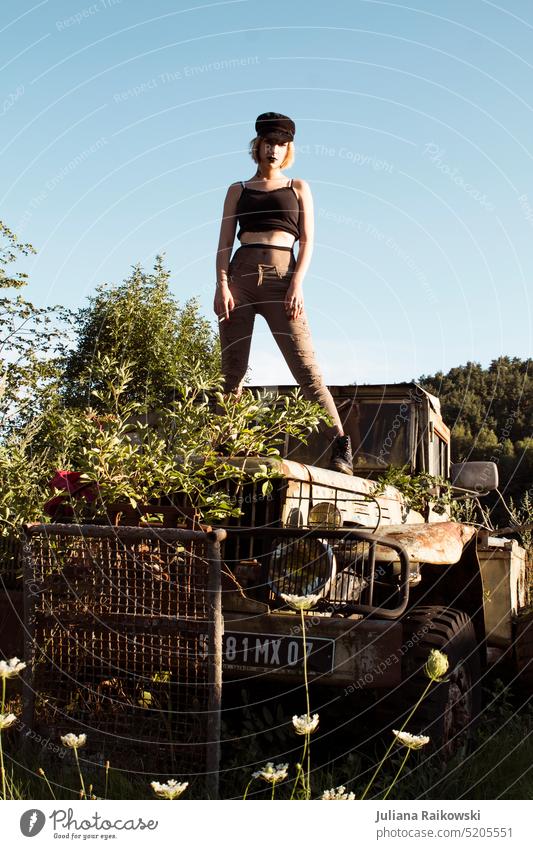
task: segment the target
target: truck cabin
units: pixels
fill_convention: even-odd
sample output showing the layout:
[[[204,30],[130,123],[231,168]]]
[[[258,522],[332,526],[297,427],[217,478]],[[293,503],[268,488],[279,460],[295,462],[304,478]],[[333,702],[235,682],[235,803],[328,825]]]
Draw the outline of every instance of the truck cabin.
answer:
[[[435,476],[450,477],[450,431],[442,419],[439,399],[414,382],[392,384],[334,386],[329,387],[344,424],[345,432],[350,436],[354,453],[354,475],[371,479],[380,476],[389,466],[404,467],[409,474],[425,472]],[[323,451],[323,441],[319,434],[312,434],[306,446],[292,437],[287,438],[283,457],[307,465],[327,468],[328,454]],[[272,387],[250,387],[252,391],[271,390],[286,395],[295,388],[289,385]]]

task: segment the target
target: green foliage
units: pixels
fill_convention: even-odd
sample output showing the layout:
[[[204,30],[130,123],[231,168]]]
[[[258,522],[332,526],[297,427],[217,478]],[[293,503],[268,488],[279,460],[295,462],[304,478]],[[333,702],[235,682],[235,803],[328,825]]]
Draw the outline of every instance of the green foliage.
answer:
[[[0,536],[6,535],[26,522],[43,519],[43,504],[47,495],[43,482],[49,477],[49,457],[47,453],[42,454],[33,452],[31,446],[32,433],[29,427],[19,434],[12,433],[0,445]]]
[[[394,800],[469,800],[506,798],[530,800],[533,793],[532,759],[533,755],[533,708],[527,704],[522,705],[501,681],[495,681],[485,695],[483,714],[473,749],[466,758],[462,754],[445,765],[436,756],[419,759],[403,773],[394,788]],[[76,788],[77,774],[71,758],[60,758],[45,747],[36,745],[22,752],[18,740],[6,735],[6,768],[15,785],[17,798],[29,800],[49,798],[50,794],[37,770],[43,766],[57,799],[66,800],[80,798]],[[267,760],[286,760],[290,739],[281,734],[262,744],[268,713],[258,712],[257,728],[247,728],[244,732],[237,712],[231,711],[235,718],[231,729],[227,728],[223,748],[221,795],[225,799],[241,797],[243,782],[252,770]],[[328,761],[314,770],[315,797],[334,785],[345,784],[348,790],[358,791],[365,768],[367,773],[375,762],[377,752],[368,751],[369,745],[344,755],[346,744],[342,756]],[[111,764],[108,799],[153,799],[146,774],[125,771],[119,760]],[[105,785],[105,766],[87,762],[84,767],[86,785],[92,784],[98,797],[102,798]],[[386,787],[397,771],[397,761],[393,759],[386,764],[378,790]],[[249,798],[268,798],[269,792],[258,784]],[[288,798],[290,786],[288,781],[285,786],[276,789],[276,798]],[[272,711],[274,724],[281,721],[279,709]],[[12,703],[6,709],[18,711]],[[340,736],[346,732],[342,728],[336,732]]]
[[[407,472],[407,466],[400,467],[389,467],[386,472],[379,476],[377,480],[377,486],[374,490],[373,495],[381,495],[387,485],[393,486],[401,492],[410,508],[419,512],[424,513],[430,506],[436,513],[442,513],[448,510],[452,502],[452,490],[450,484],[443,478],[439,476],[433,476],[425,472],[413,476]]]
[[[195,373],[197,362],[202,361],[203,379],[208,382],[217,379],[219,372],[218,343],[207,320],[200,317],[197,300],[191,299],[181,308],[169,289],[170,272],[164,268],[162,256],[157,256],[152,274],[147,273],[138,265],[134,266],[131,276],[119,285],[98,287],[88,306],[78,311],[75,321],[76,342],[74,348],[67,358],[64,371],[62,393],[66,404],[77,407],[98,406],[98,398],[91,392],[103,390],[104,378],[94,364],[107,356],[118,368],[126,367],[133,372],[121,400],[143,402],[147,409],[163,404],[170,399],[183,383],[188,383]]]
[[[10,266],[19,259],[36,252],[30,244],[18,242],[16,235],[0,220],[0,441],[42,410],[44,401],[57,375],[59,354],[63,352],[64,323],[69,320],[69,311],[59,307],[37,307],[17,292],[27,284],[27,273],[21,272],[11,273]]]
[[[153,503],[156,499],[183,492],[200,520],[216,522],[241,513],[235,493],[229,494],[223,484],[230,479],[238,487],[249,481],[263,481],[263,494],[268,494],[277,471],[265,463],[252,470],[247,467],[246,458],[261,453],[277,457],[286,432],[304,440],[326,415],[319,406],[305,401],[298,390],[283,399],[272,393],[265,393],[258,398],[246,390],[239,399],[214,392],[218,408],[215,412],[211,388],[204,376],[203,363],[189,363],[191,381],[176,388],[174,401],[147,414],[144,402],[135,399],[131,386],[136,377],[135,367],[123,362],[119,363],[104,355],[97,355],[93,365],[94,381],[102,388],[93,390],[95,407],[56,407],[46,425],[45,453],[50,459],[54,445],[56,461],[49,471],[50,478],[55,468],[67,468],[78,472],[98,485],[99,499],[93,507],[85,506],[83,514],[86,518],[95,513],[102,515],[107,505],[127,499],[131,505]],[[221,446],[239,459],[230,461],[220,456]]]
[[[26,285],[28,275],[24,272],[18,272],[14,275],[10,275],[7,268],[10,264],[15,262],[20,255],[26,256],[30,254],[35,254],[36,252],[32,245],[28,243],[21,243],[17,241],[17,236],[0,220],[0,231],[2,242],[0,245],[0,289],[18,289]]]
[[[498,464],[501,491],[518,501],[531,485],[533,474],[533,383],[531,376],[531,360],[502,356],[492,361],[487,369],[473,362],[451,369],[448,373],[422,376],[419,381],[422,386],[440,398],[444,418],[452,430],[452,461],[457,462],[468,460],[490,460]],[[507,524],[507,517],[496,504],[495,512],[499,521]]]
[[[525,526],[519,533],[521,538],[521,543],[528,553],[530,558],[533,557],[533,499],[530,491],[526,491],[516,504],[512,497],[511,497],[509,506],[512,520],[514,525]]]
[[[533,792],[533,777],[531,773],[531,765],[533,753],[533,708],[530,701],[511,690],[497,679],[485,693],[484,707],[472,751],[467,758],[460,754],[444,767],[438,758],[430,758],[405,773],[396,786],[395,798],[408,800],[417,799],[530,799]]]
[[[5,535],[23,522],[37,519],[42,516],[43,491],[43,477],[46,473],[49,459],[48,450],[36,451],[33,442],[41,426],[41,417],[54,395],[55,382],[59,373],[59,357],[62,352],[63,326],[69,317],[68,311],[58,307],[38,307],[23,298],[19,291],[27,282],[27,274],[21,271],[12,272],[10,266],[19,259],[36,252],[30,244],[18,242],[15,234],[0,221],[0,535]]]
[[[478,524],[485,521],[485,517],[480,514],[480,505],[476,498],[469,497],[465,497],[460,499],[459,498],[452,501],[452,516],[455,521],[467,524]]]
[[[0,298],[0,352],[2,359],[0,377],[0,520],[3,534],[25,522],[43,519],[43,505],[50,495],[47,484],[57,469],[76,471],[98,485],[98,503],[75,502],[79,520],[105,515],[105,507],[113,502],[148,503],[170,494],[185,493],[198,518],[213,522],[239,514],[238,487],[251,480],[262,481],[265,496],[277,471],[266,464],[247,471],[246,458],[259,453],[277,457],[286,432],[303,440],[326,416],[319,406],[307,403],[297,391],[289,399],[266,394],[258,398],[245,391],[239,400],[222,396],[218,344],[208,321],[201,317],[195,299],[180,307],[169,289],[169,274],[158,255],[151,274],[136,264],[130,277],[118,286],[100,286],[86,308],[79,310],[72,325],[74,336],[72,349],[67,355],[59,340],[69,337],[52,320],[70,317],[63,311],[37,308],[19,296]],[[6,226],[0,224],[0,289],[19,288],[26,283],[26,273],[8,274],[6,268],[20,256],[33,252],[31,245],[21,244]],[[240,458],[232,463],[220,457],[220,448]],[[230,479],[238,489],[230,497],[224,484]]]
[[[465,438],[471,441],[469,445],[461,446],[455,445],[454,460],[475,459],[460,452],[471,448],[474,452],[481,449],[483,441],[493,442],[495,436],[497,445],[502,439],[510,438],[513,442],[532,433],[533,415],[533,382],[531,378],[531,361],[513,357],[499,357],[491,362],[489,368],[483,369],[479,363],[468,362],[463,366],[453,368],[446,374],[439,372],[432,376],[422,376],[419,381],[423,387],[440,397],[444,416],[454,433],[457,425],[463,425]],[[476,444],[481,433],[481,445]]]

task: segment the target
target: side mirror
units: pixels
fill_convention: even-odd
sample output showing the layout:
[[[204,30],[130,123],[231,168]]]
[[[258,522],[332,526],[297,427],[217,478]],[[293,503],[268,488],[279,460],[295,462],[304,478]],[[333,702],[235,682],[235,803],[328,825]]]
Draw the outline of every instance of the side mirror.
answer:
[[[499,481],[497,465],[493,462],[487,461],[472,461],[461,463],[452,463],[450,469],[450,480],[452,485],[459,488],[476,492],[479,494],[497,489]]]

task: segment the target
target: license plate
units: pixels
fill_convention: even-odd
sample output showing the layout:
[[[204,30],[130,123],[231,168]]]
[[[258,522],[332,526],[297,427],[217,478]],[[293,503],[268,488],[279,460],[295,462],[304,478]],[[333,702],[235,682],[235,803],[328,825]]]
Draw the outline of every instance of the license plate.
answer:
[[[223,667],[227,669],[245,670],[251,668],[276,669],[285,672],[303,672],[304,644],[302,638],[275,634],[263,634],[230,631],[224,633],[223,639],[222,656]],[[322,638],[306,638],[307,669],[309,674],[322,674],[333,671],[334,655],[334,640]],[[208,648],[206,635],[202,635],[202,647]]]

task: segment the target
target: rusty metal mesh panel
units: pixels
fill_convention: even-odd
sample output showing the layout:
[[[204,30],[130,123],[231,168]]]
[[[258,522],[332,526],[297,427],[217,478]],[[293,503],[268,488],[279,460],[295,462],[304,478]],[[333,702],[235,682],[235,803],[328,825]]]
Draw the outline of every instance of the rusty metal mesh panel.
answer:
[[[194,539],[178,539],[180,531],[173,531],[174,540],[162,539],[155,530],[142,533],[139,529],[119,528],[111,536],[108,529],[90,529],[90,536],[70,536],[46,529],[30,535],[25,548],[26,584],[28,599],[26,621],[32,641],[33,662],[31,687],[35,695],[33,719],[52,738],[71,731],[88,733],[88,750],[98,760],[112,759],[117,766],[153,773],[164,770],[188,779],[206,774],[209,732],[209,663],[214,661],[207,650],[209,626],[209,562],[206,536],[198,533]]]
[[[207,617],[207,595],[208,565],[206,559],[205,542],[169,542],[156,538],[130,539],[121,527],[120,535],[108,537],[68,537],[39,534],[31,538],[33,569],[32,579],[38,584],[35,594],[35,611],[47,615],[74,615],[89,611],[95,616],[107,615],[177,617],[194,619]]]

